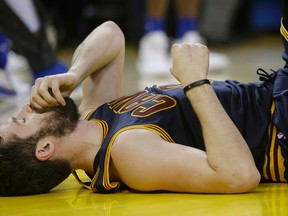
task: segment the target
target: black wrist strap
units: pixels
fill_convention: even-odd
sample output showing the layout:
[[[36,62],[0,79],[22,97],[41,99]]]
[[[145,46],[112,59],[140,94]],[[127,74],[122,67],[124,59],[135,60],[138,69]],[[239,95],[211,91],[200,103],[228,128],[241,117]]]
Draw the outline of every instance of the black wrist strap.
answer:
[[[183,88],[184,93],[186,94],[187,91],[198,86],[205,84],[210,84],[210,81],[207,79],[201,79],[203,80],[199,80],[195,82],[189,84]]]

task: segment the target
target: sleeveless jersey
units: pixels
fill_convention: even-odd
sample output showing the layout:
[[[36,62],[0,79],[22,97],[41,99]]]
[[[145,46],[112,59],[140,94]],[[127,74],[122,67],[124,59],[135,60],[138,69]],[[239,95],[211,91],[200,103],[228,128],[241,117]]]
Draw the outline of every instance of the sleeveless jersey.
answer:
[[[90,121],[94,121],[98,123],[102,130],[102,145],[95,158],[94,165],[95,175],[88,187],[94,192],[109,193],[114,192],[121,184],[117,182],[110,182],[109,175],[109,170],[110,152],[117,135],[126,130],[139,128],[153,131],[157,133],[165,140],[172,143],[177,143],[197,148],[205,151],[205,147],[202,135],[202,131],[200,123],[188,99],[185,95],[180,85],[168,85],[166,86],[154,86],[129,96],[125,96],[118,99],[102,105],[88,115],[86,119]],[[266,80],[263,82],[247,83],[240,83],[236,81],[211,81],[212,86],[223,107],[245,139],[251,151],[257,167],[262,176],[262,181],[287,182],[288,176],[285,167],[287,167],[288,147],[287,141],[288,123],[286,120],[288,115],[287,93],[288,79],[288,71],[285,67],[270,75],[266,75]],[[282,24],[281,31],[285,48],[283,59],[287,62],[287,55],[288,47],[287,43],[288,35],[286,30]],[[74,172],[78,182],[80,180]]]

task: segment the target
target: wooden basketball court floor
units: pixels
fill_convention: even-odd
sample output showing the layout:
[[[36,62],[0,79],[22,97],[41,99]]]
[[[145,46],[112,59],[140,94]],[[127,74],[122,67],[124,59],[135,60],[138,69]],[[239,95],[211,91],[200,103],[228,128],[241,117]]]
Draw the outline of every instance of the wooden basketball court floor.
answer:
[[[32,216],[36,215],[47,216],[55,215],[64,216],[93,216],[160,216],[187,216],[195,215],[204,216],[268,216],[288,216],[288,184],[262,184],[255,192],[246,194],[236,195],[196,194],[185,194],[160,192],[158,193],[141,193],[133,191],[124,191],[113,194],[97,194],[80,187],[72,175],[69,178],[49,193],[48,194],[20,197],[16,197],[0,198],[1,207],[0,214],[2,216],[15,215],[20,216]]]
[[[40,195],[17,197],[0,197],[0,215],[6,216],[23,215],[63,215],[67,216],[92,215],[118,216],[163,215],[205,215],[238,216],[242,215],[257,216],[268,216],[272,215],[279,216],[288,216],[288,184],[261,184],[255,192],[244,194],[227,195],[207,194],[183,194],[163,192],[147,193],[141,193],[134,191],[123,191],[113,194],[96,194],[82,188],[72,176],[70,177],[49,193]],[[210,47],[212,50],[221,52],[229,55],[231,64],[224,70],[210,73],[209,77],[213,79],[223,80],[224,79],[234,79],[245,82],[254,81],[259,80],[255,72],[260,67],[268,71],[271,69],[276,69],[283,66],[283,62],[281,56],[283,50],[279,37],[274,35],[266,35],[235,44]],[[127,58],[123,83],[123,94],[127,94],[143,88],[143,86],[154,84],[175,83],[175,79],[168,76],[162,77],[143,77],[139,76],[136,70],[135,63],[137,51],[135,47],[127,45]],[[0,123],[2,123],[13,114],[26,102],[22,100],[15,103],[0,103]],[[57,52],[60,58],[69,65],[74,47],[72,48],[62,49]],[[26,73],[25,78],[30,77]],[[80,96],[75,95],[75,99]]]

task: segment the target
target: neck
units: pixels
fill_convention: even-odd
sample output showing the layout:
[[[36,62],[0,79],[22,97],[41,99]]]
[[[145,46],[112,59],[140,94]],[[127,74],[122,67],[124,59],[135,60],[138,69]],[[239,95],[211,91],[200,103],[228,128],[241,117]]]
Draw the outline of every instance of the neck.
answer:
[[[67,158],[69,159],[72,169],[73,170],[80,169],[84,170],[90,174],[94,174],[93,166],[95,157],[100,148],[101,144],[101,129],[98,123],[81,120],[78,125],[74,132],[70,135],[67,141],[67,147],[66,152],[68,153]]]

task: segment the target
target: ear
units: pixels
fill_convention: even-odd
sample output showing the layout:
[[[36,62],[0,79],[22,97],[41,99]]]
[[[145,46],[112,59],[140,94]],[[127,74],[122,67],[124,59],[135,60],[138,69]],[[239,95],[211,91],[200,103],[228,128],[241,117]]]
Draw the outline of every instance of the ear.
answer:
[[[55,143],[53,139],[51,138],[46,138],[39,140],[37,144],[36,143],[36,148],[35,155],[37,159],[41,161],[45,161],[49,159],[50,159],[54,152],[55,148]]]

